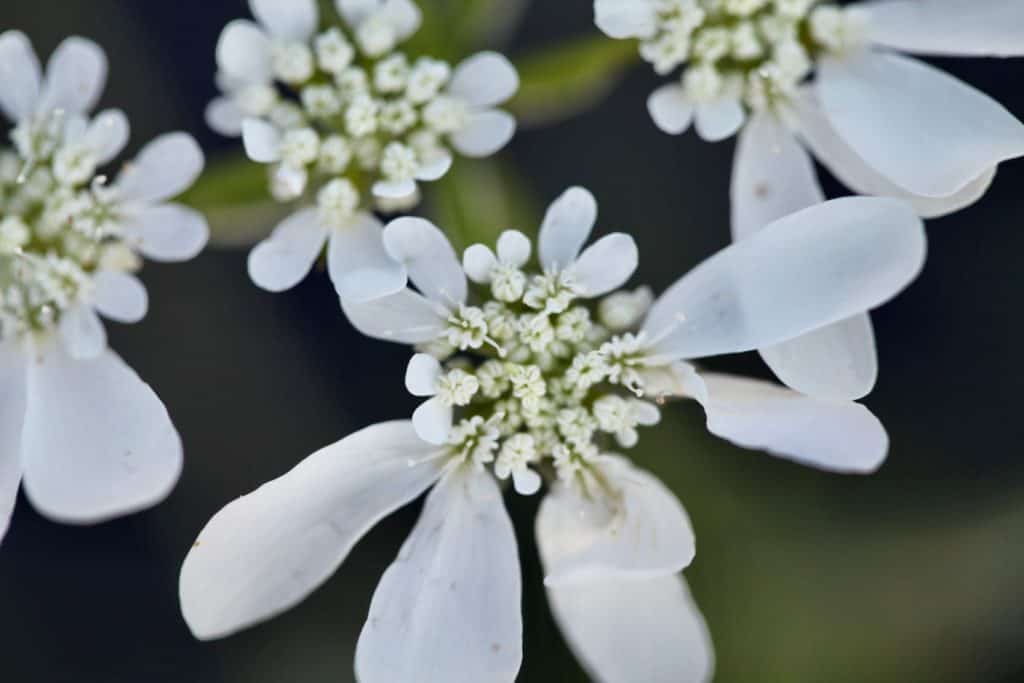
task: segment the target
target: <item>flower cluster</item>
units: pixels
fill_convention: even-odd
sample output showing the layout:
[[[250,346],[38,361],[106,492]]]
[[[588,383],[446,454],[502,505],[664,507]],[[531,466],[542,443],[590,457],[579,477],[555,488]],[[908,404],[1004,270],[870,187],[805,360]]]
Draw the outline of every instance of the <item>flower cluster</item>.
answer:
[[[92,42],[79,38],[65,39],[51,58],[44,78],[29,40],[18,31],[0,34],[0,108],[14,122],[9,147],[0,147],[0,368],[4,382],[2,459],[19,464],[0,468],[18,476],[0,481],[0,532],[2,536],[21,477],[35,506],[49,517],[79,523],[97,521],[145,507],[163,498],[177,479],[181,458],[180,442],[158,398],[107,347],[106,333],[98,315],[123,323],[137,322],[147,313],[148,293],[135,275],[145,257],[163,261],[182,261],[196,256],[208,239],[206,219],[188,208],[165,202],[191,186],[205,163],[197,143],[185,133],[166,134],[152,142],[111,181],[101,170],[122,153],[129,137],[129,121],[119,109],[90,114],[106,80],[107,63],[103,51]],[[113,420],[134,423],[132,427],[97,428]],[[134,459],[119,463],[126,452]]]
[[[328,233],[343,232],[371,220],[370,210],[390,212],[410,209],[419,202],[418,182],[441,179],[452,165],[454,151],[469,157],[489,156],[505,145],[515,132],[515,118],[495,107],[512,96],[518,87],[517,72],[503,56],[490,52],[481,53],[454,67],[443,60],[399,51],[400,44],[417,30],[421,20],[420,10],[409,0],[338,0],[337,9],[344,22],[318,31],[319,16],[315,0],[297,0],[285,8],[270,0],[252,0],[251,8],[260,24],[241,19],[226,26],[218,46],[219,83],[225,94],[210,105],[207,119],[217,129],[228,134],[242,134],[248,156],[256,162],[270,164],[270,194],[282,203],[309,197],[317,209],[306,215],[324,234],[307,245],[319,254]],[[277,233],[271,246],[256,255],[250,271],[256,284],[273,291],[289,288],[297,281],[291,270],[281,275],[281,252],[293,251],[287,237]],[[361,237],[372,238],[373,231],[362,231]]]

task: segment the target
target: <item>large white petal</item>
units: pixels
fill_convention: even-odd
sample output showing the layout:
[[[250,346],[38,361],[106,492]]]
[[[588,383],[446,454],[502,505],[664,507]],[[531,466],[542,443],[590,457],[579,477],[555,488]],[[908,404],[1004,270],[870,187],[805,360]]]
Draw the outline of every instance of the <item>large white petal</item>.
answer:
[[[107,318],[124,323],[136,323],[144,318],[148,309],[148,295],[144,286],[138,278],[131,274],[118,271],[100,271],[93,278],[95,286],[94,303],[97,311]]]
[[[16,501],[22,475],[21,434],[25,417],[27,385],[27,351],[19,343],[8,340],[0,345],[0,542],[5,536]]]
[[[589,191],[581,187],[571,187],[551,204],[547,211],[540,229],[539,240],[539,256],[542,266],[546,269],[566,269],[575,262],[592,231],[597,219],[598,208],[596,200]]]
[[[268,238],[256,246],[250,253],[248,260],[248,273],[256,285],[268,291],[279,292],[291,289],[306,277],[319,257],[327,240],[328,230],[322,223],[315,208],[307,208],[299,211],[282,221]]]
[[[869,12],[869,38],[874,43],[903,51],[945,56],[1024,56],[1024,8],[1018,0],[885,0],[880,2],[863,3],[859,6]]]
[[[654,352],[670,358],[694,358],[747,351],[774,345],[869,310],[891,299],[910,283],[922,269],[927,245],[922,223],[909,205],[892,199],[855,197],[833,200],[786,217],[712,256],[669,288],[653,306],[643,329],[656,341]]]
[[[822,105],[834,129],[865,162],[893,182],[914,194],[930,197],[949,197],[1001,162],[1024,155],[1024,125],[992,98],[934,67],[907,57],[863,51],[840,59],[826,59],[821,62],[817,86]]]
[[[687,514],[674,494],[653,475],[630,466],[623,460],[613,460],[604,472],[620,494],[618,500],[584,496],[575,487],[557,486],[544,499],[536,519],[536,535],[541,552],[545,560],[547,585],[558,585],[600,577],[613,577],[637,579],[677,573],[692,562],[695,552],[694,534]]]
[[[664,132],[674,135],[682,134],[689,128],[694,118],[695,108],[692,102],[688,99],[682,86],[678,83],[673,83],[661,87],[651,94],[647,102],[648,110],[655,124]]]
[[[24,486],[29,499],[41,514],[56,521],[78,524],[97,523],[144,509],[163,501],[177,481],[182,467],[182,444],[163,404],[148,385],[111,350],[87,361],[75,360],[54,345],[29,367],[28,403],[23,434]]]
[[[649,38],[653,36],[657,27],[657,16],[655,4],[652,0],[595,0],[594,6],[595,16],[595,22],[599,29],[609,36],[616,39],[633,38]]]
[[[65,311],[61,315],[59,323],[59,333],[64,346],[68,354],[75,359],[89,359],[96,358],[106,349],[107,337],[103,323],[91,306],[81,303]]]
[[[356,676],[363,683],[513,683],[521,666],[522,650],[521,581],[516,538],[498,486],[489,473],[458,469],[444,478],[430,494],[417,525],[377,587],[356,650]]]
[[[159,262],[181,262],[190,260],[199,254],[205,247],[209,239],[209,226],[203,214],[191,208],[177,204],[160,204],[153,206],[146,206],[125,216],[122,228],[123,235],[130,244],[147,258]]]
[[[714,652],[707,626],[682,577],[672,575],[640,580],[605,578],[549,587],[547,593],[552,612],[568,644],[592,680],[602,683],[700,683],[711,680],[714,668]]]
[[[383,225],[374,215],[366,213],[358,213],[347,226],[332,230],[328,245],[327,262],[329,274],[339,296],[357,303],[394,294],[405,288],[407,281],[406,267],[397,262],[387,253],[383,241]]]
[[[242,123],[242,136],[245,152],[249,159],[258,163],[273,163],[281,160],[281,147],[282,133],[276,126],[262,119],[246,118]]]
[[[84,114],[93,108],[101,95],[106,83],[108,65],[106,56],[101,47],[91,40],[73,36],[64,40],[52,54],[47,66],[38,106],[41,110],[50,111],[60,109],[70,114]]]
[[[472,158],[480,158],[490,156],[504,147],[512,138],[516,129],[516,118],[505,111],[494,109],[488,109],[471,114],[468,122],[465,127],[451,135],[451,140],[454,147],[462,155]]]
[[[240,84],[262,84],[272,81],[271,42],[265,32],[253,22],[246,20],[235,20],[228,24],[221,33],[216,48],[216,61],[221,72],[233,82]]]
[[[127,201],[146,203],[161,202],[179,195],[191,186],[202,172],[204,165],[204,155],[194,138],[186,133],[176,132],[162,135],[147,144],[133,161],[128,164],[118,178],[115,186],[121,198]]]
[[[0,34],[0,110],[10,119],[15,122],[25,120],[33,114],[39,97],[42,75],[39,61],[29,39],[20,31],[10,30]]]
[[[449,92],[476,107],[487,108],[503,103],[514,95],[519,86],[519,77],[515,68],[507,58],[498,53],[489,51],[476,54],[461,62],[455,69],[448,87]]]
[[[707,414],[708,429],[713,433],[743,447],[767,451],[771,454],[824,470],[843,473],[872,473],[881,465],[888,451],[888,438],[884,427],[872,413],[858,403],[813,398],[771,383],[727,375],[706,373],[699,376],[705,386],[694,385],[691,395],[703,404]]]
[[[384,230],[383,241],[388,254],[407,269],[409,278],[424,295],[433,300],[449,306],[456,306],[466,301],[468,290],[466,276],[454,249],[445,234],[435,225],[424,219],[412,217],[401,217],[390,222]]]
[[[282,613],[304,599],[336,571],[357,541],[380,520],[418,496],[434,482],[440,473],[435,461],[424,460],[432,449],[416,437],[408,421],[378,424],[358,432],[309,456],[288,473],[231,503],[214,516],[199,535],[182,566],[179,587],[182,612],[193,634],[202,640],[223,637]]]
[[[374,338],[404,344],[419,344],[435,340],[444,332],[447,326],[448,311],[438,304],[407,288],[393,295],[358,304],[341,299],[342,308],[351,323],[362,333]]]
[[[821,108],[810,92],[806,92],[798,100],[793,110],[796,115],[797,132],[821,163],[842,182],[858,194],[895,197],[910,202],[922,218],[936,218],[952,213],[972,204],[983,196],[995,177],[996,167],[991,168],[954,195],[938,198],[917,196],[890,181],[866,163],[848,146],[832,127]]]
[[[632,276],[638,265],[638,251],[635,242],[631,236],[623,233],[613,233],[602,238],[586,249],[580,256],[571,271],[576,282],[582,289],[584,296],[591,297],[599,297],[620,287]]]
[[[97,163],[101,165],[109,162],[121,153],[128,141],[130,133],[130,124],[124,112],[119,110],[107,110],[97,115],[93,120],[86,131],[83,140],[84,144],[95,152],[97,156]]]
[[[220,96],[210,102],[205,111],[205,119],[208,126],[216,132],[227,137],[239,137],[242,132],[243,114],[234,99],[229,96]]]
[[[274,38],[288,41],[301,42],[306,42],[316,30],[319,19],[318,7],[315,0],[250,0],[249,4],[253,14]]]

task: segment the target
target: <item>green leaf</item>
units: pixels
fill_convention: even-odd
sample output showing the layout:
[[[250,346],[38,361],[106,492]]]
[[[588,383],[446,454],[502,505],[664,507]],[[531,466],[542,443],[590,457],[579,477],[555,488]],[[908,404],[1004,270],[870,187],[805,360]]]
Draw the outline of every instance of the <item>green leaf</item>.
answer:
[[[574,39],[523,57],[516,61],[522,83],[519,92],[510,104],[510,108],[524,125],[531,126],[555,123],[580,113],[601,101],[620,81],[629,67],[639,59],[636,44],[632,41],[613,40],[601,35]]]

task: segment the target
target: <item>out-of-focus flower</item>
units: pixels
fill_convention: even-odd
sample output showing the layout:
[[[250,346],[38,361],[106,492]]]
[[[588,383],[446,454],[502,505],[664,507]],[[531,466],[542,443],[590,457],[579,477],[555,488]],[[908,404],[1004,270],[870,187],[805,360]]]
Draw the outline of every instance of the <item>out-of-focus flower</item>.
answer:
[[[571,645],[596,681],[707,680],[714,658],[706,627],[679,574],[694,559],[695,543],[686,511],[666,487],[618,453],[637,444],[639,428],[657,424],[663,399],[680,394],[703,403],[711,431],[735,442],[835,472],[870,472],[881,463],[888,445],[879,421],[858,403],[825,401],[752,380],[698,373],[687,359],[749,350],[782,341],[883,303],[909,283],[924,263],[924,228],[910,207],[896,200],[859,198],[833,201],[781,220],[713,257],[676,283],[658,300],[612,293],[631,277],[637,265],[637,248],[629,235],[611,234],[584,249],[597,217],[597,204],[588,191],[573,187],[550,207],[539,235],[540,273],[529,269],[533,246],[521,232],[505,232],[494,251],[477,244],[459,257],[439,229],[422,219],[398,218],[383,231],[387,252],[405,266],[416,289],[345,308],[358,329],[377,338],[421,346],[406,370],[406,389],[426,399],[411,420],[375,425],[311,456],[291,472],[222,509],[200,534],[181,571],[183,615],[198,638],[219,638],[276,615],[302,600],[334,572],[360,537],[379,520],[433,486],[419,523],[376,590],[355,656],[360,681],[515,680],[521,661],[520,579],[516,543],[498,483],[507,479],[521,495],[533,495],[548,482],[535,527],[552,607]]]
[[[0,34],[0,107],[15,123],[12,148],[0,150],[0,362],[4,391],[0,412],[0,537],[6,529],[20,483],[36,508],[49,518],[72,523],[93,523],[146,508],[165,497],[179,477],[182,456],[180,440],[160,400],[108,346],[100,315],[125,324],[142,320],[148,308],[147,291],[133,273],[142,266],[142,256],[161,261],[185,261],[197,255],[208,239],[208,226],[200,213],[166,201],[189,188],[204,167],[203,154],[191,136],[173,132],[150,143],[110,182],[96,171],[122,153],[130,131],[124,113],[110,109],[91,118],[89,112],[105,85],[107,61],[99,46],[82,38],[67,38],[52,55],[44,78],[29,40],[19,31]]]

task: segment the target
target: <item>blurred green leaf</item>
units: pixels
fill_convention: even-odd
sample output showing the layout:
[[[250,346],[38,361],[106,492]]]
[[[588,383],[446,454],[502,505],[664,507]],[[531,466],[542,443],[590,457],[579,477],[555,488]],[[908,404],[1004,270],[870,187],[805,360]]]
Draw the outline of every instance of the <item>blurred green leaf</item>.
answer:
[[[183,203],[204,213],[208,218],[211,229],[211,244],[215,246],[248,246],[265,237],[276,223],[291,211],[290,207],[275,202],[268,196],[266,168],[250,161],[241,153],[223,156],[210,162],[202,177],[181,199]]]
[[[528,126],[555,123],[582,112],[596,104],[608,94],[622,78],[627,70],[638,58],[636,46],[632,41],[611,40],[601,35],[568,40],[546,49],[518,58],[517,65],[521,80],[520,90],[510,105],[511,110]]]
[[[454,64],[468,57],[469,53],[484,46],[493,49],[496,42],[502,42],[518,25],[521,17],[528,4],[528,0],[423,0],[420,4],[423,10],[423,23],[420,29],[403,48],[413,54],[420,53],[446,59]]]

